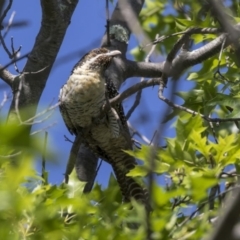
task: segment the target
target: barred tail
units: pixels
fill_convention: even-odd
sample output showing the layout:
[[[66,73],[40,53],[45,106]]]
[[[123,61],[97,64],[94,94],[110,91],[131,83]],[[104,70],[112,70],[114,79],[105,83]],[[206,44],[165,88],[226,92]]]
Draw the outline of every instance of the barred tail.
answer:
[[[151,210],[150,209],[148,201],[148,194],[146,189],[145,189],[139,184],[131,177],[126,176],[126,175],[129,171],[135,167],[135,163],[134,165],[132,161],[126,161],[127,160],[125,157],[125,161],[124,161],[113,162],[112,165],[116,178],[120,187],[125,202],[129,202],[131,198],[133,198],[137,201],[141,203],[145,206],[147,210]]]

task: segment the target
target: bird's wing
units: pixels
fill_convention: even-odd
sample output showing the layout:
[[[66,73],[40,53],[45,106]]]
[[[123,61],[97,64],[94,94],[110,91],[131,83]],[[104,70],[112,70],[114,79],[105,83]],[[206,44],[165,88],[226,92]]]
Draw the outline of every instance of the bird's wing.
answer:
[[[110,80],[112,79],[106,78],[106,90],[108,98],[111,99],[117,96],[119,93],[116,87],[112,81]],[[117,104],[115,107],[115,109],[119,116],[119,118],[123,127],[127,126],[127,122],[124,112],[124,108],[123,110],[122,104]]]
[[[77,135],[77,130],[74,126],[72,122],[70,117],[69,116],[64,104],[63,98],[64,98],[63,88],[62,87],[59,95],[59,104],[60,102],[59,106],[60,112],[63,118],[65,124],[71,134],[73,134]]]

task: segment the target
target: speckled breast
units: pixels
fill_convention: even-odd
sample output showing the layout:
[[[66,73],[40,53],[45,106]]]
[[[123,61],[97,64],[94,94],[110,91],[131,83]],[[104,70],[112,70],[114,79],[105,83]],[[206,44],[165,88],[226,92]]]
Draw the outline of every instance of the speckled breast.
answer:
[[[75,74],[73,73],[70,77],[67,82],[63,87],[60,96],[61,102],[64,104],[68,114],[71,119],[73,124],[80,127],[86,127],[90,125],[92,121],[92,119],[98,117],[100,114],[100,110],[105,100],[105,80],[98,75],[90,74]]]

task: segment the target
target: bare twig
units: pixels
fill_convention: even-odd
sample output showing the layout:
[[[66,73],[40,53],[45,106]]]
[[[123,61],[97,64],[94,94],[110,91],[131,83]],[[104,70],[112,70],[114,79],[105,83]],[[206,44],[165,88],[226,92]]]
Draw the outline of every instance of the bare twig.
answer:
[[[110,38],[110,25],[109,10],[109,0],[106,0],[106,25],[107,39],[107,46],[110,46],[111,45]]]
[[[11,87],[12,87],[13,82],[15,77],[17,76],[12,74],[5,68],[4,70],[4,68],[1,64],[0,67],[0,78]]]
[[[14,11],[13,11],[9,19],[7,26],[6,25],[5,31],[3,35],[3,39],[4,38],[8,35],[7,34],[9,31],[12,25],[14,17],[15,17],[16,12]]]
[[[17,58],[18,53],[21,51],[22,46],[20,45],[18,49],[15,51],[14,46],[13,37],[11,37],[11,43],[12,57],[14,60],[14,66],[17,73],[21,74],[23,72],[20,72],[17,66],[16,60]]]
[[[71,140],[65,135],[64,134],[65,141],[69,142],[73,144],[74,142]]]
[[[15,110],[19,123],[22,123],[21,117],[19,111],[19,100],[20,94],[22,87],[22,78],[19,77],[19,85],[17,91],[17,93],[15,95]]]
[[[6,159],[11,158],[13,158],[21,154],[22,152],[21,151],[13,154],[7,155],[0,155],[0,158]]]
[[[226,38],[224,38],[222,43],[218,59],[218,66],[216,72],[214,74],[214,78],[218,79],[217,78],[217,74],[218,75],[225,80],[227,79],[221,74],[220,69],[221,60],[224,47],[226,42]]]
[[[3,65],[0,69],[0,75],[2,72],[3,71],[7,68],[13,64],[15,63],[13,62],[17,62],[23,59],[28,57],[29,53],[27,53],[23,55],[16,60],[12,60],[4,66]]]
[[[31,136],[42,132],[45,131],[54,126],[58,123],[57,122],[53,122],[55,123],[52,123],[45,127],[39,130],[35,131],[30,134]]]
[[[136,135],[142,139],[146,144],[150,145],[151,143],[151,141],[145,136],[139,133],[141,132],[137,131],[128,121],[128,125],[132,132],[132,138],[135,134]]]
[[[156,78],[152,78],[154,79],[151,79],[138,83],[131,87],[127,89],[115,97],[110,100],[110,104],[113,105],[117,104],[121,102],[128,97],[133,94],[144,88],[152,86],[159,85],[160,79]],[[107,107],[103,107],[104,110]]]
[[[209,199],[201,203],[201,205],[186,218],[179,226],[180,227],[184,226],[187,222],[193,218],[197,213],[198,212],[207,204],[209,203]],[[223,195],[235,190],[239,190],[240,186],[239,185],[234,187],[233,187],[216,195],[212,196],[211,200],[213,200],[217,198],[219,198],[219,196],[223,196]],[[217,240],[221,239],[220,238],[218,239],[216,237],[216,240]],[[223,239],[229,239],[227,238],[222,238]]]
[[[0,41],[9,58],[12,59],[12,55],[10,51],[8,49],[2,35],[0,31]]]
[[[8,12],[11,8],[13,1],[14,0],[9,0],[9,2],[6,8],[3,13],[3,14],[0,18],[0,25],[2,25],[2,23]]]
[[[44,143],[43,149],[42,160],[42,174],[43,184],[46,184],[45,180],[46,180],[45,172],[46,170],[46,165],[45,167],[46,163],[46,154],[47,144],[48,132],[45,132]]]
[[[209,122],[213,122],[217,123],[224,122],[229,122],[240,121],[240,118],[212,118],[204,115],[192,110],[187,108],[183,106],[178,105],[172,102],[168,99],[163,96],[162,91],[159,91],[159,98],[170,106],[177,109],[184,111],[194,116],[197,115],[201,116],[203,119]]]
[[[54,105],[49,107],[41,112],[37,114],[31,118],[30,118],[25,121],[21,121],[21,124],[32,125],[36,123],[40,123],[43,121],[39,122],[33,120],[39,117],[40,117],[48,112],[53,110],[59,106],[59,102],[55,104]],[[49,116],[49,115],[45,118],[47,119]]]
[[[190,35],[195,34],[215,34],[223,32],[219,29],[215,28],[206,28],[192,27],[180,32],[174,33],[167,36],[162,36],[151,43],[148,43],[147,46],[152,44],[156,44],[162,42],[167,39],[174,36],[186,34]]]
[[[1,110],[2,109],[4,105],[7,101],[9,98],[9,97],[6,92],[5,90],[3,93],[3,99],[0,104],[0,112]]]
[[[236,189],[235,194],[236,194],[234,197],[228,198],[225,211],[222,217],[219,218],[218,221],[217,225],[213,232],[211,236],[206,239],[209,240],[226,240],[224,239],[232,240],[237,239],[234,235],[233,230],[239,219],[240,207],[239,203],[240,201],[240,193],[239,186],[231,188],[231,190]]]

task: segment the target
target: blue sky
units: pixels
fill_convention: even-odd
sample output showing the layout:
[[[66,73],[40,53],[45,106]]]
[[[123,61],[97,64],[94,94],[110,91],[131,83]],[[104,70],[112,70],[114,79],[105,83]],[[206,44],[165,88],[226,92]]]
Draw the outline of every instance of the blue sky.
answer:
[[[106,20],[105,19],[105,1],[93,0],[91,1],[80,1],[73,15],[72,20],[57,58],[50,75],[39,105],[38,111],[44,110],[49,104],[57,102],[59,91],[61,87],[67,80],[72,68],[82,55],[92,49],[100,46],[101,39],[105,31]],[[41,14],[40,1],[26,0],[23,1],[14,1],[11,9],[5,21],[7,21],[14,10],[16,13],[13,21],[24,20],[28,22],[27,26],[17,29],[11,29],[6,39],[6,43],[10,48],[10,37],[14,37],[14,43],[16,48],[22,45],[21,55],[28,53],[34,44],[35,38],[39,30],[41,21]],[[46,167],[49,172],[49,181],[53,184],[59,184],[63,179],[63,175],[71,146],[72,145],[64,140],[64,134],[71,139],[75,139],[68,132],[59,113],[59,109],[56,109],[51,118],[44,122],[33,127],[33,131],[46,127],[54,123],[57,123],[47,130],[49,134],[48,148],[53,150],[56,154],[55,163],[47,162]],[[166,105],[157,98],[157,87],[144,89],[140,105],[130,119],[131,125],[150,140],[158,126]],[[101,168],[96,180],[104,186],[107,184],[111,169],[109,165],[104,163]],[[170,123],[164,127],[165,130],[162,137],[172,137],[174,134],[174,129],[170,127]],[[0,52],[0,63],[3,65],[9,62],[8,56],[1,47]],[[132,96],[123,103],[126,113],[136,97]],[[136,78],[127,80],[122,89],[124,89],[140,80]],[[137,42],[133,35],[129,45],[129,51],[136,46]],[[1,117],[6,116],[9,107],[10,101],[4,107],[1,112]],[[190,89],[190,85],[183,81],[179,89],[183,90]],[[3,90],[11,94],[11,90],[7,87],[0,90],[0,103],[3,97]],[[27,60],[23,60],[18,63],[18,68],[21,70]],[[14,74],[17,74],[12,66],[8,69]],[[168,97],[171,82],[165,92]],[[44,140],[44,131],[38,135]],[[38,171],[40,171],[40,161],[36,165]],[[71,58],[66,58],[70,54]],[[127,56],[131,59],[131,54]],[[142,117],[145,119],[143,124]],[[110,4],[112,9],[114,7]]]

